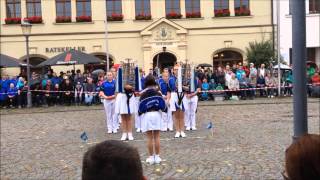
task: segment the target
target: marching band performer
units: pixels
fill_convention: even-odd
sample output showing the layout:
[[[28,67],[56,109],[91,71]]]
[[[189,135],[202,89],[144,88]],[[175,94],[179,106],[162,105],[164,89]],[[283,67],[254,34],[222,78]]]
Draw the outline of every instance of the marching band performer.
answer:
[[[108,72],[107,75],[107,80],[102,83],[100,90],[99,95],[103,100],[103,101],[106,117],[107,131],[109,134],[112,133],[117,133],[117,130],[119,126],[118,123],[118,121],[114,113],[115,109],[115,81],[113,78],[113,74],[110,72]]]
[[[169,78],[169,86],[171,90],[170,107],[170,111],[172,111],[174,116],[175,121],[175,125],[176,131],[175,138],[184,137],[186,137],[186,134],[184,132],[184,112],[185,110],[183,102],[184,94],[182,88],[182,69],[180,65],[176,65],[174,68],[173,76]]]
[[[116,92],[118,92],[116,99],[115,113],[121,116],[122,137],[121,138],[122,141],[129,140],[133,140],[132,127],[132,117],[135,113],[136,108],[135,107],[135,103],[134,90],[132,86],[129,81],[124,82],[123,79],[122,68],[121,66],[118,70],[117,81]]]
[[[162,115],[161,111],[166,112],[167,108],[165,101],[162,96],[160,92],[156,89],[157,84],[154,77],[151,75],[146,76],[145,86],[146,88],[142,94],[140,98],[139,109],[138,111],[141,116],[143,124],[142,129],[143,132],[146,132],[148,140],[147,139],[147,144],[149,156],[145,162],[152,164],[157,163],[157,164],[161,162],[160,153],[160,132],[162,125]]]
[[[140,94],[143,89],[144,78],[141,69],[139,73],[139,69],[136,65],[135,70],[135,97],[136,109],[140,108],[139,107]],[[136,132],[141,132],[142,130],[142,124],[141,119],[138,113],[138,111],[136,111],[135,116],[135,124]]]
[[[187,131],[192,130],[196,130],[196,113],[198,101],[198,98],[197,93],[200,92],[200,88],[199,85],[198,80],[195,76],[194,68],[191,68],[191,75],[189,72],[188,76],[189,75],[186,93],[184,98],[183,101],[185,109],[185,113],[184,118],[186,129]]]
[[[163,98],[164,98],[167,105],[168,106],[170,105],[171,89],[170,91],[169,84],[169,72],[164,70],[163,74],[162,72],[162,77],[160,78],[158,82],[160,90],[162,94]],[[161,130],[163,131],[167,131],[168,130],[173,131],[173,125],[172,116],[172,112],[168,110],[167,112],[163,112],[162,115],[163,121],[163,125]]]

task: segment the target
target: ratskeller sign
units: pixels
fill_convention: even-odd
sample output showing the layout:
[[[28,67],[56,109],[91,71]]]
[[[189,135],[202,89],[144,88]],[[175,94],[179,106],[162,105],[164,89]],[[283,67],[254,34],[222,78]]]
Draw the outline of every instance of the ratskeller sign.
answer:
[[[72,50],[77,50],[83,52],[85,51],[85,47],[83,46],[79,46],[77,47],[59,47],[45,48],[46,53],[61,53]]]

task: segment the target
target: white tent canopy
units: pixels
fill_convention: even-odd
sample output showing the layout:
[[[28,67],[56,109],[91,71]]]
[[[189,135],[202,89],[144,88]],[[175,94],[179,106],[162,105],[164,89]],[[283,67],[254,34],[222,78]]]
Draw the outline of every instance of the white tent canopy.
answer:
[[[280,69],[293,69],[289,66],[284,64],[280,64]],[[272,67],[275,69],[278,69],[278,65],[276,65]]]

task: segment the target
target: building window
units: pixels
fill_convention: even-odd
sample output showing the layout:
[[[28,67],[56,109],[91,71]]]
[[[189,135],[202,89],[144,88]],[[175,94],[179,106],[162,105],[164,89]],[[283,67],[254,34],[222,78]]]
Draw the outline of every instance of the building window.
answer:
[[[56,22],[59,23],[66,23],[71,22],[71,4],[70,0],[56,0]]]
[[[214,11],[215,17],[221,17],[230,16],[229,4],[229,0],[214,0]]]
[[[135,7],[136,19],[139,20],[149,20],[151,19],[150,0],[135,0]]]
[[[17,18],[21,17],[21,4],[20,0],[7,0],[6,3],[6,17],[9,18]]]
[[[27,11],[27,17],[41,16],[41,0],[28,0],[26,1]]]
[[[320,0],[309,0],[309,14],[311,14],[320,13]]]
[[[235,0],[235,15],[238,16],[247,16],[251,14],[250,11],[249,4],[249,0]]]
[[[200,0],[185,0],[186,6],[186,18],[199,18],[201,17],[200,4]]]
[[[171,19],[175,19],[180,18],[182,17],[180,9],[180,0],[165,0],[166,16],[166,18]]]
[[[121,0],[106,0],[107,12],[107,17],[109,21],[119,21],[123,20],[122,9],[122,4]]]
[[[76,21],[79,22],[91,22],[92,18],[91,20],[91,0],[77,0],[76,2],[77,14]]]

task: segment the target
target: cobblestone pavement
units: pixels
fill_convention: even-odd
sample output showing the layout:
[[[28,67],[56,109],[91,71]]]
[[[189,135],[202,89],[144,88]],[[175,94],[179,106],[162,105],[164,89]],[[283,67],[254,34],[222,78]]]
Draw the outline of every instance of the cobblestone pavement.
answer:
[[[165,160],[159,165],[147,165],[144,161],[143,164],[144,172],[148,179],[164,179],[168,178],[183,179],[282,179],[280,172],[284,169],[284,150],[292,142],[293,124],[292,99],[286,98],[284,99],[262,99],[231,102],[201,102],[198,108],[198,131],[187,132],[187,138],[181,139],[173,139],[174,132],[161,133],[161,157]],[[87,148],[98,142],[108,139],[120,139],[120,134],[106,134],[102,106],[86,107],[60,107],[29,109],[1,110],[1,179],[81,179],[81,169],[82,157]],[[308,105],[309,127],[309,132],[319,134],[319,99],[309,99]],[[145,137],[141,134],[135,134],[136,141],[128,142],[138,148],[143,161],[147,158],[147,153]],[[79,136],[84,131],[88,132],[89,140],[87,144],[81,142]],[[212,138],[210,132],[206,127],[211,120],[214,124],[214,134]]]

